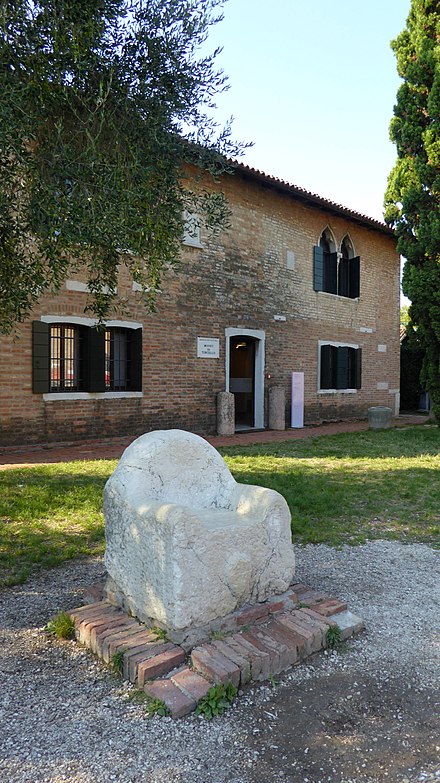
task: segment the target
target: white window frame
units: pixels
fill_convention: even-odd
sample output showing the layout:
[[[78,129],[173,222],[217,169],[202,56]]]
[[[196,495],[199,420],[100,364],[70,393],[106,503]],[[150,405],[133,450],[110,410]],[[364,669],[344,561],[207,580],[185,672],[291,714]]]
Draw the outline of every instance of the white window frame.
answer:
[[[121,392],[107,391],[105,392],[49,392],[42,395],[43,401],[47,402],[102,399],[107,400],[129,398],[141,398],[144,396],[142,391],[123,391]],[[40,317],[40,321],[49,324],[58,323],[87,326],[90,327],[98,325],[98,319],[78,316],[44,315]],[[105,326],[135,330],[144,327],[141,322],[117,320],[110,320],[105,322]]]
[[[196,213],[191,213],[185,210],[183,215],[185,226],[182,241],[184,245],[196,248],[202,248],[200,220]]]
[[[350,343],[327,340],[318,340],[318,363],[317,386],[317,390],[318,394],[335,394],[339,393],[344,394],[358,394],[359,389],[348,388],[346,389],[320,389],[321,371],[321,350],[322,346],[329,345],[337,348],[342,347],[353,348],[357,350],[361,347],[359,344]]]

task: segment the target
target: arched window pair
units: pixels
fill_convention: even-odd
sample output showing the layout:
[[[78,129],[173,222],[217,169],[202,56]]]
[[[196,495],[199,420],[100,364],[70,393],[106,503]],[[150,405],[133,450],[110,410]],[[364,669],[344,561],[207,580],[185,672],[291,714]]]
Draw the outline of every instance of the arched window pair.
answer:
[[[359,297],[360,291],[360,257],[354,255],[353,245],[348,234],[342,240],[339,253],[336,249],[336,243],[330,230],[326,228],[322,233],[318,245],[314,247],[314,290],[326,292],[353,299]]]

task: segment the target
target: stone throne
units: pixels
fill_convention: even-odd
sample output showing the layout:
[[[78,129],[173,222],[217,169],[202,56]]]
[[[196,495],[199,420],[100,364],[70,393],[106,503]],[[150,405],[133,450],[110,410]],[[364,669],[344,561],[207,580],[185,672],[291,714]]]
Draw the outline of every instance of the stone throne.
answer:
[[[106,484],[104,498],[106,537],[105,563],[108,573],[105,595],[114,604],[121,607],[144,622],[162,626],[173,641],[202,638],[219,625],[218,621],[245,604],[254,604],[284,592],[292,582],[295,564],[290,529],[290,514],[286,501],[279,493],[266,488],[236,483],[219,453],[201,437],[185,431],[169,430],[148,433],[140,437],[126,449],[115,471]]]

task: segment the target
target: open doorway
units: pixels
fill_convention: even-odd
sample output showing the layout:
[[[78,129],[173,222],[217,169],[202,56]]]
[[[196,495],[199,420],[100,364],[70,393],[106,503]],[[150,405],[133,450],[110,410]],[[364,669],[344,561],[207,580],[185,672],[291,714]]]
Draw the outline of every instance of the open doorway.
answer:
[[[247,336],[239,335],[230,337],[230,358],[229,389],[235,396],[235,423],[236,429],[254,428],[255,424],[255,355],[256,351],[255,338]]]
[[[225,367],[226,375],[226,391],[233,393],[235,398],[236,420],[236,429],[240,430],[249,429],[264,429],[264,378],[265,356],[265,332],[261,330],[253,330],[240,327],[227,327],[225,331],[226,343],[226,363]]]

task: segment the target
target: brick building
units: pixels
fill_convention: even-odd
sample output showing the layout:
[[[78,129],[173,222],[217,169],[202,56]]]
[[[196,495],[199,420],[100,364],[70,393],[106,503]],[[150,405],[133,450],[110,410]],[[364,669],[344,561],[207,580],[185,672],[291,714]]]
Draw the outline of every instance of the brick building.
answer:
[[[93,330],[93,320],[85,317],[86,285],[79,275],[67,281],[59,295],[43,297],[30,322],[21,325],[18,339],[0,336],[0,444],[36,443],[125,434],[138,434],[152,429],[178,427],[208,434],[216,430],[216,393],[227,390],[234,392],[237,428],[267,426],[267,393],[272,384],[286,388],[286,421],[289,426],[292,372],[303,373],[305,422],[364,417],[370,405],[388,405],[397,413],[399,402],[399,260],[392,231],[381,223],[238,163],[234,174],[220,183],[231,207],[231,228],[213,242],[199,229],[186,237],[179,271],[166,272],[155,314],[145,314],[135,287],[122,267],[117,292],[128,301],[128,311],[108,322],[105,333]]]

